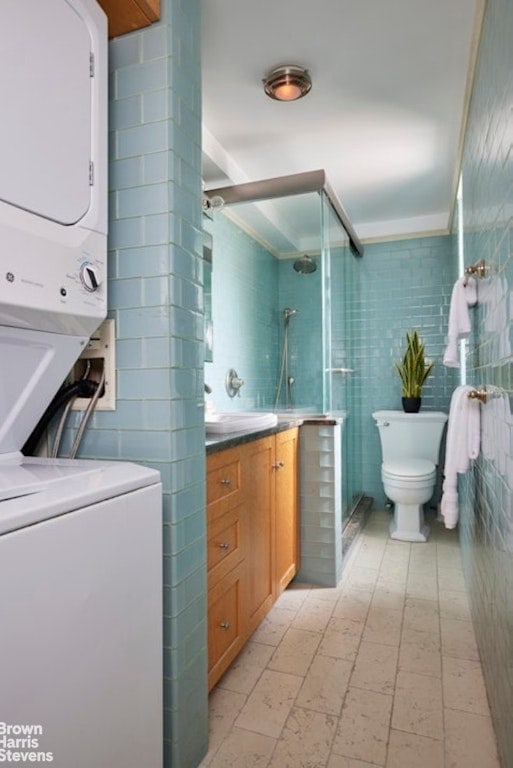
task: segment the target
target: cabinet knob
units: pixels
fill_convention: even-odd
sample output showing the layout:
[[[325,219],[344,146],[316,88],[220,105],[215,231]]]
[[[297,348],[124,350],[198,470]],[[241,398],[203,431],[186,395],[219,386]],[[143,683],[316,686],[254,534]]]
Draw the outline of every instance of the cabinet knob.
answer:
[[[274,464],[273,463],[273,468],[278,469],[282,468],[286,465],[285,464],[283,461],[279,461]]]
[[[229,543],[227,542],[222,542],[220,543],[219,544],[219,548],[225,550],[229,549]]]
[[[221,629],[226,630],[230,629],[230,623],[227,621],[221,621],[219,625]]]
[[[227,478],[222,478],[220,482],[224,485],[230,485],[231,483],[231,478],[229,477],[225,477]]]

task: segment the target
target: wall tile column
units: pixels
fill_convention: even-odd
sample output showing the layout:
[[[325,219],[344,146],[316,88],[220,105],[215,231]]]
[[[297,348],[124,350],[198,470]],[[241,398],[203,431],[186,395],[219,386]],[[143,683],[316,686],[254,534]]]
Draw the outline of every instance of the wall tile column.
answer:
[[[339,423],[327,424],[305,424],[301,427],[300,442],[300,521],[301,563],[299,572],[296,578],[300,581],[327,586],[336,586],[342,574],[342,467],[341,444],[343,425]]]
[[[110,41],[110,154],[109,314],[117,324],[117,411],[96,413],[79,455],[94,458],[128,459],[160,470],[164,489],[164,766],[176,768],[196,767],[207,748],[206,601],[205,493],[204,489],[203,360],[201,146],[200,0],[162,0],[162,18],[157,24]],[[66,439],[73,440],[72,428]]]

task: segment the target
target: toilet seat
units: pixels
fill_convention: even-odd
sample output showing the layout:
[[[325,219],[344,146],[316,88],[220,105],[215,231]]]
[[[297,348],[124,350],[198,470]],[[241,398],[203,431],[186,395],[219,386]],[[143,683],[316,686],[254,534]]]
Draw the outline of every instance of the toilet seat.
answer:
[[[431,461],[423,459],[409,459],[397,461],[387,461],[382,463],[382,473],[392,480],[395,478],[408,482],[409,481],[414,482],[420,480],[426,480],[431,477],[435,478],[435,466]]]

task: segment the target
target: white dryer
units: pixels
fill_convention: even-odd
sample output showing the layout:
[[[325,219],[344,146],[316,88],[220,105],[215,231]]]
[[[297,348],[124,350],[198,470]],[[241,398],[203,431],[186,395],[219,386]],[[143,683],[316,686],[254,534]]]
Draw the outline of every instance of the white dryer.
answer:
[[[0,467],[0,762],[50,762],[57,768],[160,768],[162,764],[162,490],[158,471],[127,463],[31,458],[20,451],[86,343],[106,314],[107,150],[107,20],[95,0],[2,0],[2,23],[0,27],[0,169]]]

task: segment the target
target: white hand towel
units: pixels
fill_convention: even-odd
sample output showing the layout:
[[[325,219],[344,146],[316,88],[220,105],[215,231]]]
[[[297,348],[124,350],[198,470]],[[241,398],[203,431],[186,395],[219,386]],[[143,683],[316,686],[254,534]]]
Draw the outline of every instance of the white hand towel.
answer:
[[[480,400],[468,398],[468,394],[473,388],[469,386],[460,386],[455,389],[451,398],[446,446],[446,453],[441,511],[445,523],[445,527],[449,529],[455,528],[458,521],[458,507],[457,474],[467,472],[469,468],[471,459],[478,458],[480,447]]]
[[[469,307],[474,306],[477,301],[477,284],[475,278],[469,276],[466,281],[464,278],[457,279],[452,291],[449,315],[448,330],[448,345],[443,360],[443,364],[448,367],[460,367],[459,357],[458,341],[469,336],[471,329],[471,324],[469,312]]]

